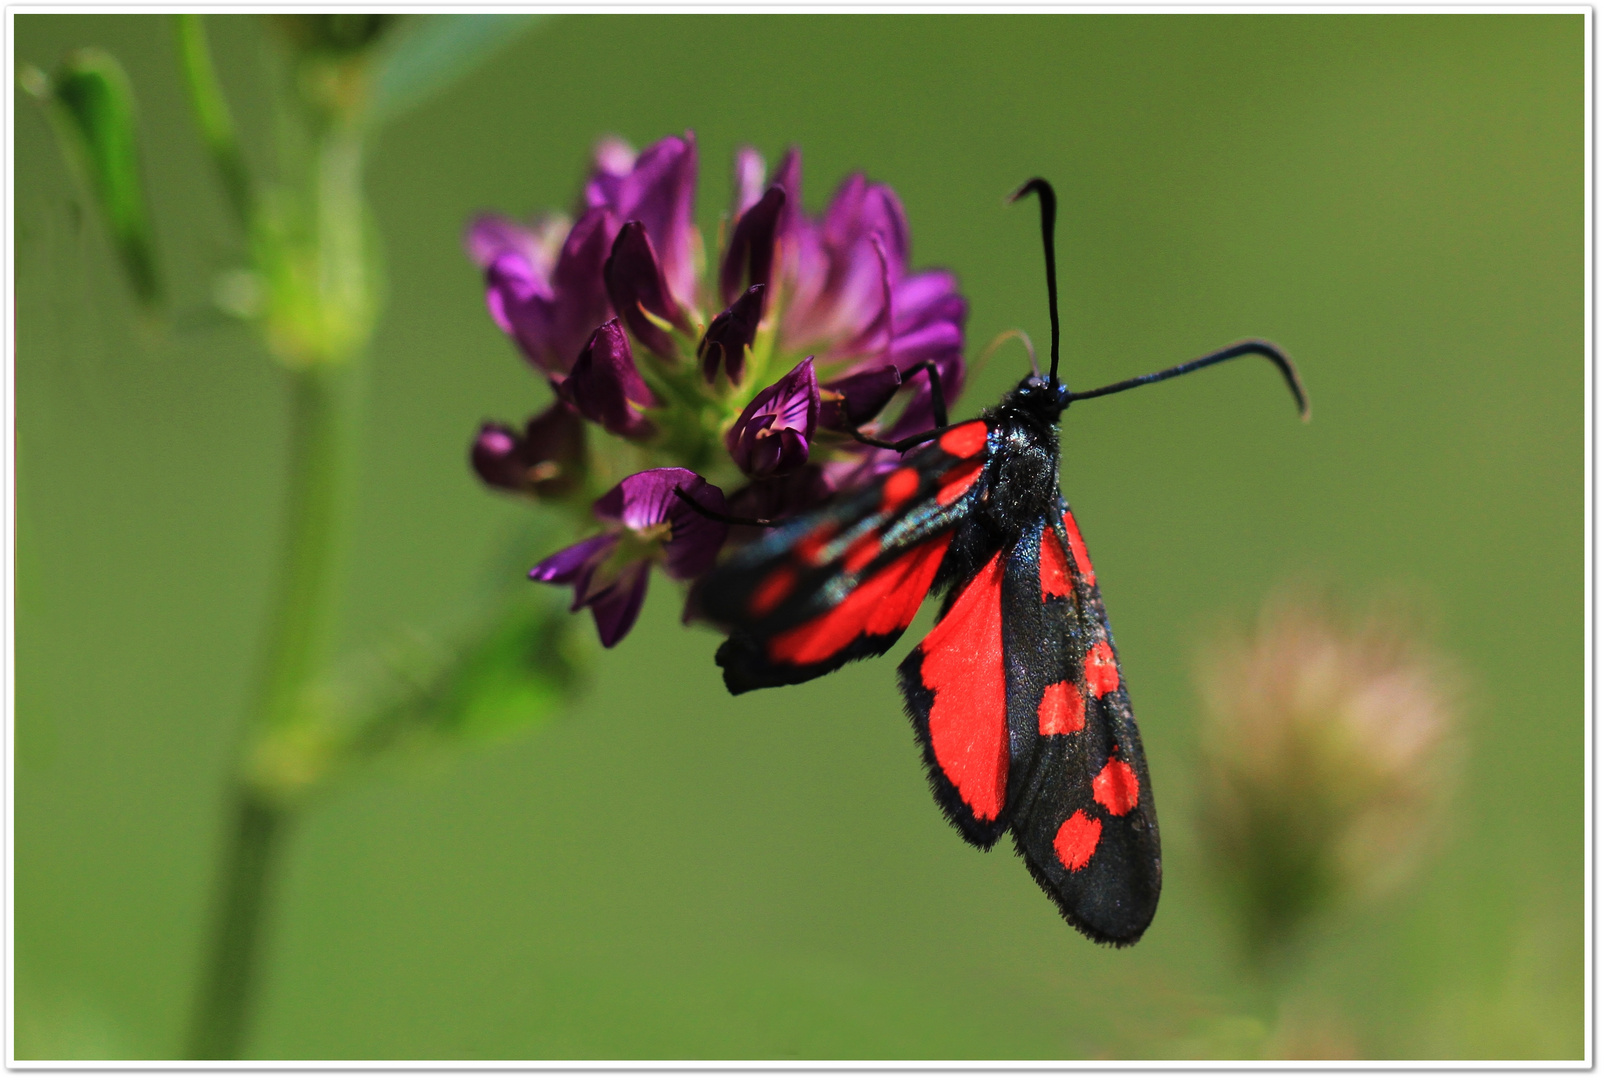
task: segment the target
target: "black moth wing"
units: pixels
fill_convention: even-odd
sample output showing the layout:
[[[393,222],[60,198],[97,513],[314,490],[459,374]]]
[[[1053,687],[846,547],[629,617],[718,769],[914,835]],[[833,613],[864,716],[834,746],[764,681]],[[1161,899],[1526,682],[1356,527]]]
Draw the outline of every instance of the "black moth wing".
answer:
[[[1004,583],[1010,749],[1008,814],[1016,846],[1037,882],[1054,898],[1066,920],[1095,941],[1117,945],[1135,944],[1156,912],[1162,880],[1160,844],[1153,797],[1145,757],[1094,574],[1072,514],[1061,499],[1061,518],[1042,522],[1016,544]]]
[[[700,588],[703,612],[731,633],[716,655],[731,693],[803,682],[834,670],[852,660],[883,654],[897,641],[932,588],[946,578],[942,569],[955,527],[970,514],[988,458],[988,422],[978,419],[958,426],[907,457],[897,469],[864,486],[844,492],[819,509],[791,521],[740,550],[713,570]]]

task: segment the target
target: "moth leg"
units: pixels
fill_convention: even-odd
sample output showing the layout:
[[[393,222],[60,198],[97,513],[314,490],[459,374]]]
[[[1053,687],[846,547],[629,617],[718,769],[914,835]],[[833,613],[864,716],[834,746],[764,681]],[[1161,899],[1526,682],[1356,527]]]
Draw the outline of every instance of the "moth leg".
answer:
[[[762,528],[774,528],[785,524],[792,519],[762,519],[738,517],[711,510],[699,503],[684,491],[682,487],[676,486],[673,490],[673,494],[684,502],[694,511],[711,520],[730,525],[748,526]]]
[[[855,430],[851,434],[857,442],[880,448],[895,450],[900,453],[940,436],[955,425],[950,424],[943,390],[936,365],[933,360],[927,360],[900,374],[904,382],[921,371],[926,374],[932,395],[932,407],[936,426],[930,430],[893,442],[882,441]]]

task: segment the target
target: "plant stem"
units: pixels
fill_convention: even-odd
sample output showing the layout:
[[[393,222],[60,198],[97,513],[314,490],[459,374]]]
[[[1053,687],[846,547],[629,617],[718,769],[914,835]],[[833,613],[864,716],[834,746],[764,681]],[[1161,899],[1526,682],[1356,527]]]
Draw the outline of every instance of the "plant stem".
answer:
[[[317,365],[291,371],[293,420],[285,538],[264,666],[246,741],[246,758],[231,783],[232,831],[225,839],[211,932],[187,1055],[204,1059],[238,1058],[245,1042],[256,989],[257,965],[276,856],[293,810],[275,799],[249,769],[251,751],[261,738],[294,723],[308,683],[321,672],[330,634],[350,459],[357,365]]]
[[[233,829],[222,870],[212,941],[203,978],[205,990],[197,1004],[187,1057],[203,1060],[235,1059],[244,1045],[255,986],[261,931],[268,899],[268,885],[288,819],[287,811],[263,801],[242,784],[234,789]]]

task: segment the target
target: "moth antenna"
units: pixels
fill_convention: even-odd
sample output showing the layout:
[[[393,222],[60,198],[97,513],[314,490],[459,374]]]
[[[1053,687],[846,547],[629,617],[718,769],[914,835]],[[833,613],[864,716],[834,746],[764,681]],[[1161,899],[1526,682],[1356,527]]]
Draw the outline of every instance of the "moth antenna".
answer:
[[[1057,386],[1060,351],[1060,325],[1056,281],[1056,264],[1054,244],[1054,232],[1056,216],[1056,196],[1052,186],[1044,179],[1036,177],[1029,180],[1012,194],[1009,201],[1014,202],[1032,192],[1036,194],[1040,205],[1042,234],[1051,325],[1051,339],[1049,383]]]
[[[1258,355],[1270,360],[1278,369],[1295,399],[1301,419],[1307,422],[1311,414],[1309,400],[1297,370],[1289,357],[1278,347],[1268,341],[1250,339],[1160,371],[1128,379],[1092,390],[1068,394],[1068,401],[1082,400],[1109,395],[1151,383],[1162,381],[1216,364],[1246,355]]]

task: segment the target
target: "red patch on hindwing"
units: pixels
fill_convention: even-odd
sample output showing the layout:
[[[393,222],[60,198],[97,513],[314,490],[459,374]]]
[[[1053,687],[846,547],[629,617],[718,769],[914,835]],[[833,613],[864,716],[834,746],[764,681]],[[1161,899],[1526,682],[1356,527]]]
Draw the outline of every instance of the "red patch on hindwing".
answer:
[[[949,533],[909,550],[852,590],[832,609],[768,641],[768,652],[773,661],[801,666],[824,662],[861,635],[882,636],[906,629],[929,589],[953,535]]]
[[[889,514],[915,494],[919,486],[919,475],[915,469],[904,467],[896,470],[888,476],[882,488],[881,514]]]
[[[955,501],[971,488],[979,475],[984,463],[980,460],[961,464],[947,471],[941,478],[936,500],[939,505],[946,506]]]
[[[772,573],[754,590],[748,605],[749,613],[755,618],[762,618],[775,609],[791,592],[797,581],[797,572],[791,566],[781,566]]]
[[[989,431],[984,420],[976,420],[952,429],[941,436],[938,443],[942,450],[955,457],[967,459],[976,455],[984,448]]]
[[[1102,829],[1102,820],[1087,817],[1081,810],[1076,810],[1060,827],[1053,841],[1053,847],[1061,863],[1072,872],[1081,870],[1088,864],[1097,847]]]
[[[1042,597],[1044,601],[1052,597],[1065,597],[1070,595],[1072,587],[1067,558],[1057,540],[1054,530],[1048,525],[1043,530],[1040,543],[1039,572]]]
[[[940,768],[974,816],[981,821],[996,821],[1004,807],[1009,762],[1001,603],[1002,571],[999,553],[971,580],[941,620],[922,641],[921,681],[934,695],[928,722],[931,749]]]
[[[1077,570],[1088,586],[1095,585],[1095,574],[1085,545],[1072,513],[1066,512],[1063,516],[1063,521]]]
[[[1038,709],[1038,730],[1041,735],[1071,734],[1082,730],[1085,725],[1084,701],[1078,689],[1069,681],[1061,681],[1045,687]]]
[[[1094,696],[1099,698],[1118,688],[1120,680],[1117,665],[1111,648],[1107,641],[1099,641],[1088,651],[1085,662],[1085,676],[1088,687]]]
[[[1111,757],[1092,782],[1093,798],[1115,816],[1123,816],[1136,806],[1139,798],[1140,786],[1136,773],[1128,764]]]

